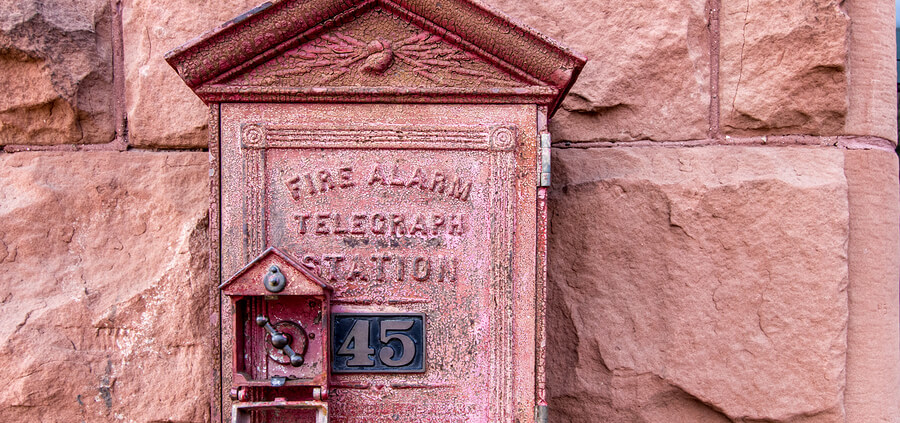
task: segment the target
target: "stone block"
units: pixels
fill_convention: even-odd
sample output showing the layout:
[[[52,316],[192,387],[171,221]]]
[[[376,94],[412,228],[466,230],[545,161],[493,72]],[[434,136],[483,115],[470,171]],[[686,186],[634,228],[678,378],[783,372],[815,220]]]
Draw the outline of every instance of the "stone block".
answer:
[[[709,127],[709,37],[704,0],[666,0],[602,2],[585,0],[543,2],[532,0],[489,0],[488,3],[517,20],[585,55],[589,60],[562,107],[551,122],[551,128],[557,141],[685,140],[706,138]]]
[[[130,145],[142,147],[182,148],[205,148],[207,144],[208,109],[184,83],[163,58],[166,53],[224,22],[233,18],[259,4],[259,0],[198,1],[192,0],[172,0],[162,3],[151,0],[125,0],[123,14],[124,50],[127,113]]]
[[[897,94],[895,90],[897,79],[897,64],[895,55],[896,37],[892,17],[895,17],[895,4],[886,1],[848,0],[843,3],[851,19],[851,28],[849,58],[849,109],[846,122],[845,133],[852,135],[875,136],[890,140],[896,145],[897,141]]]
[[[900,216],[900,188],[898,184],[898,158],[894,152],[857,150],[845,152],[845,172],[848,183],[848,196],[850,211],[850,235],[848,248],[849,266],[849,285],[848,290],[849,312],[847,366],[847,383],[845,398],[848,422],[900,422],[900,323],[900,308],[898,304],[900,272],[900,232],[897,227]]]
[[[837,135],[842,133],[848,112],[848,87],[847,72],[850,19],[842,8],[840,0],[780,0],[746,1],[724,0],[720,6],[720,47],[719,96],[720,125],[723,133],[740,136],[786,134]]]
[[[141,422],[166,421],[200,422],[209,420],[209,379],[212,371],[209,344],[207,210],[207,153],[161,153],[133,152],[0,154],[0,264],[0,360],[0,377],[6,382],[0,393],[0,421],[118,421]]]
[[[553,422],[731,422],[843,422],[847,320],[847,281],[848,203],[842,151],[832,149],[745,147],[703,147],[684,149],[623,147],[604,149],[554,149],[551,203],[548,381]]]
[[[0,4],[0,82],[5,95],[0,96],[0,145],[13,144],[37,145],[107,143],[115,138],[113,74],[112,17],[108,0],[30,0],[24,1],[2,0]]]

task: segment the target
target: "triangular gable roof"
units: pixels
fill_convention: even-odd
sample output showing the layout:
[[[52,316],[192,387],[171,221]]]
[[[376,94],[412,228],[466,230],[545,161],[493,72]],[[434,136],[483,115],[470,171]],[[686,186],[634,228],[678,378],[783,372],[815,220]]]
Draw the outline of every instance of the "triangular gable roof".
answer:
[[[584,57],[497,12],[471,0],[276,0],[264,4],[191,41],[166,55],[166,59],[190,87],[206,102],[247,101],[285,102],[290,101],[390,102],[522,103],[544,104],[555,110],[573,83],[586,61]],[[367,36],[354,38],[346,27],[373,11],[390,13],[422,33],[400,35],[387,24],[383,30],[391,34],[366,32]],[[375,73],[383,72],[375,58],[383,49],[390,55],[381,64],[399,71],[403,67],[412,76],[398,81],[358,78],[351,80],[334,78],[348,72],[347,66],[376,68]],[[323,51],[329,55],[351,59],[328,68],[317,54]],[[441,56],[418,60],[424,50],[443,52]],[[313,78],[302,77],[304,63],[308,63]],[[268,78],[254,74],[254,70],[265,68]],[[452,80],[451,76],[466,77],[467,81]],[[430,79],[433,83],[417,77],[412,72]],[[278,75],[278,80],[273,83],[271,75]]]
[[[306,278],[328,291],[333,291],[332,287],[318,276],[308,270],[282,251],[275,247],[270,247],[237,272],[225,282],[219,286],[220,291],[224,289],[234,282],[242,278],[247,272],[255,267],[259,262],[263,261],[271,255],[275,255],[283,260]]]

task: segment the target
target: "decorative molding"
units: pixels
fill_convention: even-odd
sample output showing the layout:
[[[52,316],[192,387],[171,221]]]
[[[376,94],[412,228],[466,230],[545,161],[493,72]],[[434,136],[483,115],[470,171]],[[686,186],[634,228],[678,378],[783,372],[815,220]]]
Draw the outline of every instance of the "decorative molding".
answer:
[[[490,293],[490,303],[497,305],[487,310],[489,350],[485,351],[491,364],[487,378],[491,406],[487,411],[490,422],[512,423],[516,417],[514,379],[514,330],[513,301],[515,264],[512,260],[515,238],[516,147],[520,132],[515,125],[494,126],[474,125],[449,127],[429,126],[398,126],[394,128],[383,125],[352,127],[302,127],[251,122],[240,125],[242,167],[244,174],[243,184],[244,250],[248,261],[266,248],[265,208],[267,184],[266,177],[266,150],[289,148],[295,149],[352,148],[373,150],[380,149],[400,149],[478,151],[489,153],[491,222],[490,227],[489,266],[485,282]],[[386,300],[372,298],[334,298],[334,304],[355,305],[415,305],[432,303],[430,299],[409,297]],[[332,385],[336,397],[344,389],[368,389],[369,385],[340,380]],[[422,386],[405,386],[401,388],[429,389],[446,387],[442,385],[426,386],[424,381]],[[461,407],[474,407],[478,406],[461,403]],[[265,340],[254,340],[261,344]],[[338,416],[340,408],[334,410]]]
[[[384,125],[374,126],[316,128],[274,125],[270,126],[259,123],[242,124],[241,145],[243,149],[297,148],[384,149],[452,150],[485,150],[495,152],[515,150],[518,137],[517,127],[513,125],[503,126],[460,126],[451,128],[431,126],[404,126],[388,127]]]
[[[491,171],[491,191],[490,202],[494,222],[504,222],[499,225],[492,224],[490,235],[491,242],[489,280],[492,304],[497,306],[491,308],[490,312],[491,356],[491,403],[496,405],[490,410],[491,415],[489,422],[512,422],[514,414],[513,405],[515,394],[513,390],[513,341],[515,337],[513,331],[513,293],[514,263],[511,259],[513,251],[515,232],[511,227],[515,221],[514,202],[510,200],[510,193],[515,192],[515,179],[511,173],[515,166],[515,157],[511,154],[491,155],[490,165]]]
[[[505,151],[512,150],[515,146],[517,138],[516,130],[516,126],[501,126],[493,129],[490,140],[490,146],[492,150],[499,151]]]
[[[550,114],[557,109],[586,62],[585,57],[473,0],[283,0],[272,0],[227,22],[167,54],[166,60],[196,93],[207,102],[242,101],[271,101],[275,99],[302,101],[368,102],[374,100],[392,102],[423,101],[414,95],[400,99],[395,92],[372,91],[368,96],[359,96],[355,93],[335,91],[311,92],[301,88],[319,88],[308,85],[287,87],[222,86],[219,81],[228,80],[340,27],[375,9],[387,10],[418,32],[425,31],[438,36],[447,44],[470,54],[492,67],[498,75],[509,75],[513,81],[523,81],[529,89],[520,93],[512,93],[502,100],[506,103],[526,103],[535,101],[549,106]],[[351,36],[366,45],[366,62],[371,56],[390,51],[361,66],[379,77],[402,60],[397,58],[398,46],[386,44],[374,33],[369,36]],[[457,94],[437,93],[443,100],[478,103],[497,102],[493,90],[507,85],[483,86],[478,89],[477,83],[464,85],[469,92],[464,101]],[[419,64],[412,67],[427,74],[429,64],[414,55],[406,55]],[[375,85],[359,85],[360,88],[375,89],[386,86],[380,83]],[[409,81],[396,87],[423,88]],[[537,87],[548,89],[549,94],[535,95]],[[408,38],[380,36],[394,42]],[[395,34],[379,30],[379,34]]]
[[[544,104],[554,99],[559,94],[556,88],[540,86],[503,88],[483,87],[479,88],[455,87],[404,87],[390,86],[368,87],[364,86],[302,87],[284,87],[276,86],[262,87],[221,85],[211,84],[196,89],[195,93],[207,103],[246,102],[288,103],[292,102],[351,103],[374,103],[372,102],[415,104]]]
[[[242,148],[265,148],[266,144],[266,127],[260,124],[242,124],[241,138]]]
[[[243,206],[244,226],[244,261],[248,262],[263,252],[266,248],[265,211],[265,194],[266,190],[265,175],[265,149],[248,148],[242,150],[243,154],[244,192]],[[251,136],[256,134],[256,130],[250,130]]]
[[[522,88],[542,84],[538,81],[517,76],[449,42],[442,37],[413,24],[383,7],[376,6],[357,15],[342,24],[311,36],[310,40],[242,71],[216,79],[213,83],[239,87],[293,87],[358,86],[377,87],[381,86],[495,88]]]
[[[373,298],[366,298],[346,297],[344,298],[333,298],[330,304],[355,305],[403,305],[426,304],[432,303],[432,300],[425,298],[401,298],[395,299]]]

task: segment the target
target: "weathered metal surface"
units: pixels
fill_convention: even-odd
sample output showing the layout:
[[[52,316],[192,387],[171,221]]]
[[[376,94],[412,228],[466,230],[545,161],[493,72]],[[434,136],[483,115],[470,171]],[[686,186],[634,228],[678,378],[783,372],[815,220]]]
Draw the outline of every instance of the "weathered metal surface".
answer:
[[[267,290],[273,293],[277,293],[283,290],[286,284],[286,281],[284,276],[280,269],[277,265],[273,265],[269,268],[267,273],[264,278],[263,283]]]
[[[282,0],[268,3],[204,35],[167,55],[167,60],[198,95],[207,102],[241,101],[288,102],[294,101],[434,103],[528,103],[549,105],[551,112],[556,109],[585,63],[584,57],[480,4],[465,0],[434,2],[430,0],[311,0]]]
[[[230,387],[316,387],[327,391],[329,376],[329,341],[328,318],[330,311],[332,287],[276,248],[269,248],[221,285],[222,292],[231,300],[232,314],[231,324],[222,328],[229,336],[232,353],[232,375]],[[272,289],[273,279],[279,286],[276,293]]]
[[[210,400],[210,418],[217,421],[223,418],[222,403],[222,394],[223,390],[222,381],[222,355],[221,340],[223,299],[219,287],[222,282],[220,260],[220,211],[219,207],[220,195],[219,118],[219,104],[210,105],[208,125],[209,163],[209,172],[210,182],[209,195],[210,203],[208,211],[209,215],[208,231],[209,241],[209,306],[210,312],[209,329],[212,336],[207,337],[211,349],[210,366],[212,373]],[[225,387],[223,391],[229,391],[231,387]],[[231,350],[231,346],[227,345],[226,349]],[[229,359],[223,363],[232,363]]]
[[[268,335],[266,339],[269,345],[266,346],[268,358],[280,364],[289,364],[294,367],[301,367],[304,363],[304,356],[306,352],[308,344],[307,339],[309,337],[315,338],[315,335],[307,332],[301,325],[291,320],[284,320],[277,323],[278,329],[276,329],[265,315],[259,314],[256,318],[257,325],[265,329]],[[267,347],[270,345],[278,351],[272,351]]]
[[[400,19],[386,8],[371,6],[360,12],[354,19],[321,32],[315,38],[264,62],[232,70],[213,80],[215,84],[243,86],[315,87],[320,86],[338,87],[355,86],[494,88],[498,87],[519,88],[540,86],[541,82],[510,67],[505,67],[503,72],[496,69],[500,64],[489,62],[408,21]]]
[[[276,245],[334,287],[333,313],[422,313],[428,317],[426,372],[410,374],[332,374],[329,393],[330,419],[337,422],[508,422],[533,420],[535,401],[535,323],[538,153],[535,106],[351,104],[222,104],[222,261],[224,274],[234,273],[265,246]]]
[[[241,421],[428,422],[526,422],[545,417],[546,196],[549,183],[549,135],[545,125],[584,64],[584,58],[470,0],[282,0],[262,5],[166,56],[193,91],[210,104],[213,278],[222,291],[212,323],[222,331],[213,419]]]

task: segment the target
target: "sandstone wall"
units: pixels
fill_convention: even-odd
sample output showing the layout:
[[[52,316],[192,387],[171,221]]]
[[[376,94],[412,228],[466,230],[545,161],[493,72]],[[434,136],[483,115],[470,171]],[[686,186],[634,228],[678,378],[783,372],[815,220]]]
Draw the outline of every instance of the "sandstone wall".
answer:
[[[894,48],[893,5],[885,0],[709,0],[535,1],[489,0],[492,6],[587,55],[591,61],[550,125],[554,136],[550,248],[549,384],[552,422],[900,422],[900,349],[898,295],[900,243]],[[201,422],[210,420],[208,299],[206,110],[162,60],[165,52],[255,5],[257,0],[152,2],[148,0],[0,0],[0,82],[6,90],[0,101],[0,352],[1,366],[0,421],[50,421]]]

